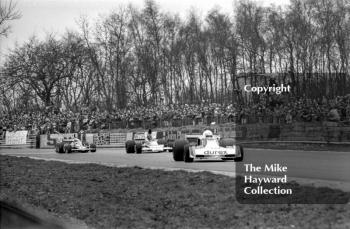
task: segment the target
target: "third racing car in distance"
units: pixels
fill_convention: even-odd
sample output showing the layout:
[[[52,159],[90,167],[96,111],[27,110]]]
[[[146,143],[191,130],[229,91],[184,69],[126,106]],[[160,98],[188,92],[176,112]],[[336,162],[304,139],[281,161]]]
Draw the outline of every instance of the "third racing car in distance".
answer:
[[[91,144],[83,143],[82,142],[80,139],[76,138],[72,138],[68,139],[62,139],[62,141],[61,142],[57,142],[55,146],[55,151],[58,153],[62,153],[81,152],[96,152],[96,146],[95,144]]]
[[[192,162],[196,159],[212,159],[233,160],[237,162],[242,161],[244,156],[243,147],[239,145],[236,145],[234,139],[222,139],[218,136],[213,135],[213,133],[209,130],[203,131],[203,135],[186,135],[185,139],[175,141],[173,152],[173,160],[178,161]]]

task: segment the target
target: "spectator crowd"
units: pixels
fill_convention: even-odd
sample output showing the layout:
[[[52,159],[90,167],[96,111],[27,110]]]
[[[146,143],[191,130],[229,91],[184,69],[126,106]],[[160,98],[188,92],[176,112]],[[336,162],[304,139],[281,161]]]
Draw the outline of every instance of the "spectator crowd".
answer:
[[[175,104],[144,107],[138,107],[116,110],[109,112],[105,111],[101,111],[96,108],[92,109],[82,109],[78,112],[64,111],[60,111],[52,109],[47,109],[40,111],[19,111],[15,113],[2,114],[0,118],[0,129],[5,130],[36,130],[42,133],[51,133],[60,132],[66,133],[83,131],[93,129],[126,128],[130,128],[139,125],[141,128],[143,123],[150,122],[157,126],[175,126],[187,124],[194,125],[202,123],[208,124],[214,122],[218,123],[233,122],[242,124],[249,123],[278,123],[307,122],[316,122],[329,121],[350,123],[350,94],[346,96],[340,96],[330,100],[325,98],[319,99],[315,99],[301,98],[297,99],[280,97],[272,99],[269,97],[261,97],[258,102],[252,103],[246,105],[238,104],[225,104],[209,103],[193,104],[173,105]]]

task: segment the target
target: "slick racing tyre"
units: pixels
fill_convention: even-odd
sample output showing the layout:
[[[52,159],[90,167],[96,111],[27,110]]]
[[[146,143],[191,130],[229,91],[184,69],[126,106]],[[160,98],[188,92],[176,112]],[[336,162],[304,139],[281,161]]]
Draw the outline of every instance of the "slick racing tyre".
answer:
[[[240,151],[236,153],[240,154],[240,156],[235,158],[234,159],[235,162],[239,162],[243,161],[244,155],[244,151],[242,146],[240,145],[236,145],[236,151]]]
[[[55,148],[56,153],[64,153],[64,148],[63,150],[64,144],[62,142],[60,143],[56,143]]]
[[[184,162],[190,163],[188,162],[193,162],[193,158],[190,157],[190,150],[189,152],[190,145],[188,144],[187,143],[184,147],[184,151],[183,155],[184,159],[183,157]]]
[[[90,144],[90,152],[96,152],[96,145],[94,144]]]
[[[142,144],[140,143],[136,143],[135,148],[136,154],[141,154],[142,152]]]
[[[126,153],[130,154],[131,153],[135,153],[135,141],[131,140],[128,140],[125,145],[126,149]]]
[[[72,152],[72,148],[71,145],[67,144],[65,145],[64,146],[64,153],[66,153],[67,154]]]
[[[173,159],[176,161],[183,161],[184,157],[184,148],[186,144],[187,146],[188,142],[187,140],[176,140],[174,144],[173,153]]]

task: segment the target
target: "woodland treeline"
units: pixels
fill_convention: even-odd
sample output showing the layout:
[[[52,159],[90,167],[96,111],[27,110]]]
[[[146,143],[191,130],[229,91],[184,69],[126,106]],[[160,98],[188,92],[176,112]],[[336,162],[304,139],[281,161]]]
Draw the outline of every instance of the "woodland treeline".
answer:
[[[162,10],[154,1],[146,0],[142,9],[130,5],[121,6],[106,16],[92,21],[82,16],[79,20],[79,30],[67,32],[61,37],[49,35],[43,40],[33,37],[23,44],[10,51],[2,68],[0,81],[1,105],[5,112],[18,109],[38,109],[50,106],[76,111],[81,107],[97,107],[101,110],[112,110],[135,106],[151,106],[155,104],[198,103],[202,101],[221,103],[230,103],[244,100],[239,99],[243,94],[240,79],[245,78],[245,82],[255,79],[255,83],[260,83],[262,74],[265,81],[277,74],[277,83],[290,83],[293,87],[293,96],[299,97],[310,91],[318,91],[318,95],[330,97],[350,93],[349,65],[350,51],[350,0],[291,0],[290,5],[283,8],[274,6],[266,7],[251,1],[235,1],[231,14],[222,13],[220,9],[214,8],[205,15],[200,17],[194,10],[189,10],[185,18]]]

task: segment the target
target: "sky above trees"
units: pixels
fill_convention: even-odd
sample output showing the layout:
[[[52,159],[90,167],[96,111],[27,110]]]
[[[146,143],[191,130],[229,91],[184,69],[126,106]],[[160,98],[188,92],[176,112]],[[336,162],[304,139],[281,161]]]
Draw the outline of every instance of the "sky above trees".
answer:
[[[144,4],[144,0],[59,0],[17,0],[17,7],[23,16],[20,19],[12,22],[12,26],[11,33],[6,37],[0,38],[0,65],[5,60],[4,55],[8,54],[8,50],[14,48],[16,43],[21,44],[34,35],[40,38],[45,38],[46,34],[51,34],[59,36],[66,32],[66,30],[77,30],[78,26],[76,22],[82,14],[93,20],[102,15],[109,14],[112,10],[117,8],[121,5],[133,4],[137,7],[142,8]],[[235,1],[231,0],[159,0],[155,1],[162,11],[170,12],[173,14],[178,14],[183,18],[187,16],[188,12],[192,9],[204,17],[208,11],[217,6],[224,13],[232,14],[234,9]],[[274,4],[284,6],[289,4],[289,0],[258,0],[258,4],[267,5]]]

